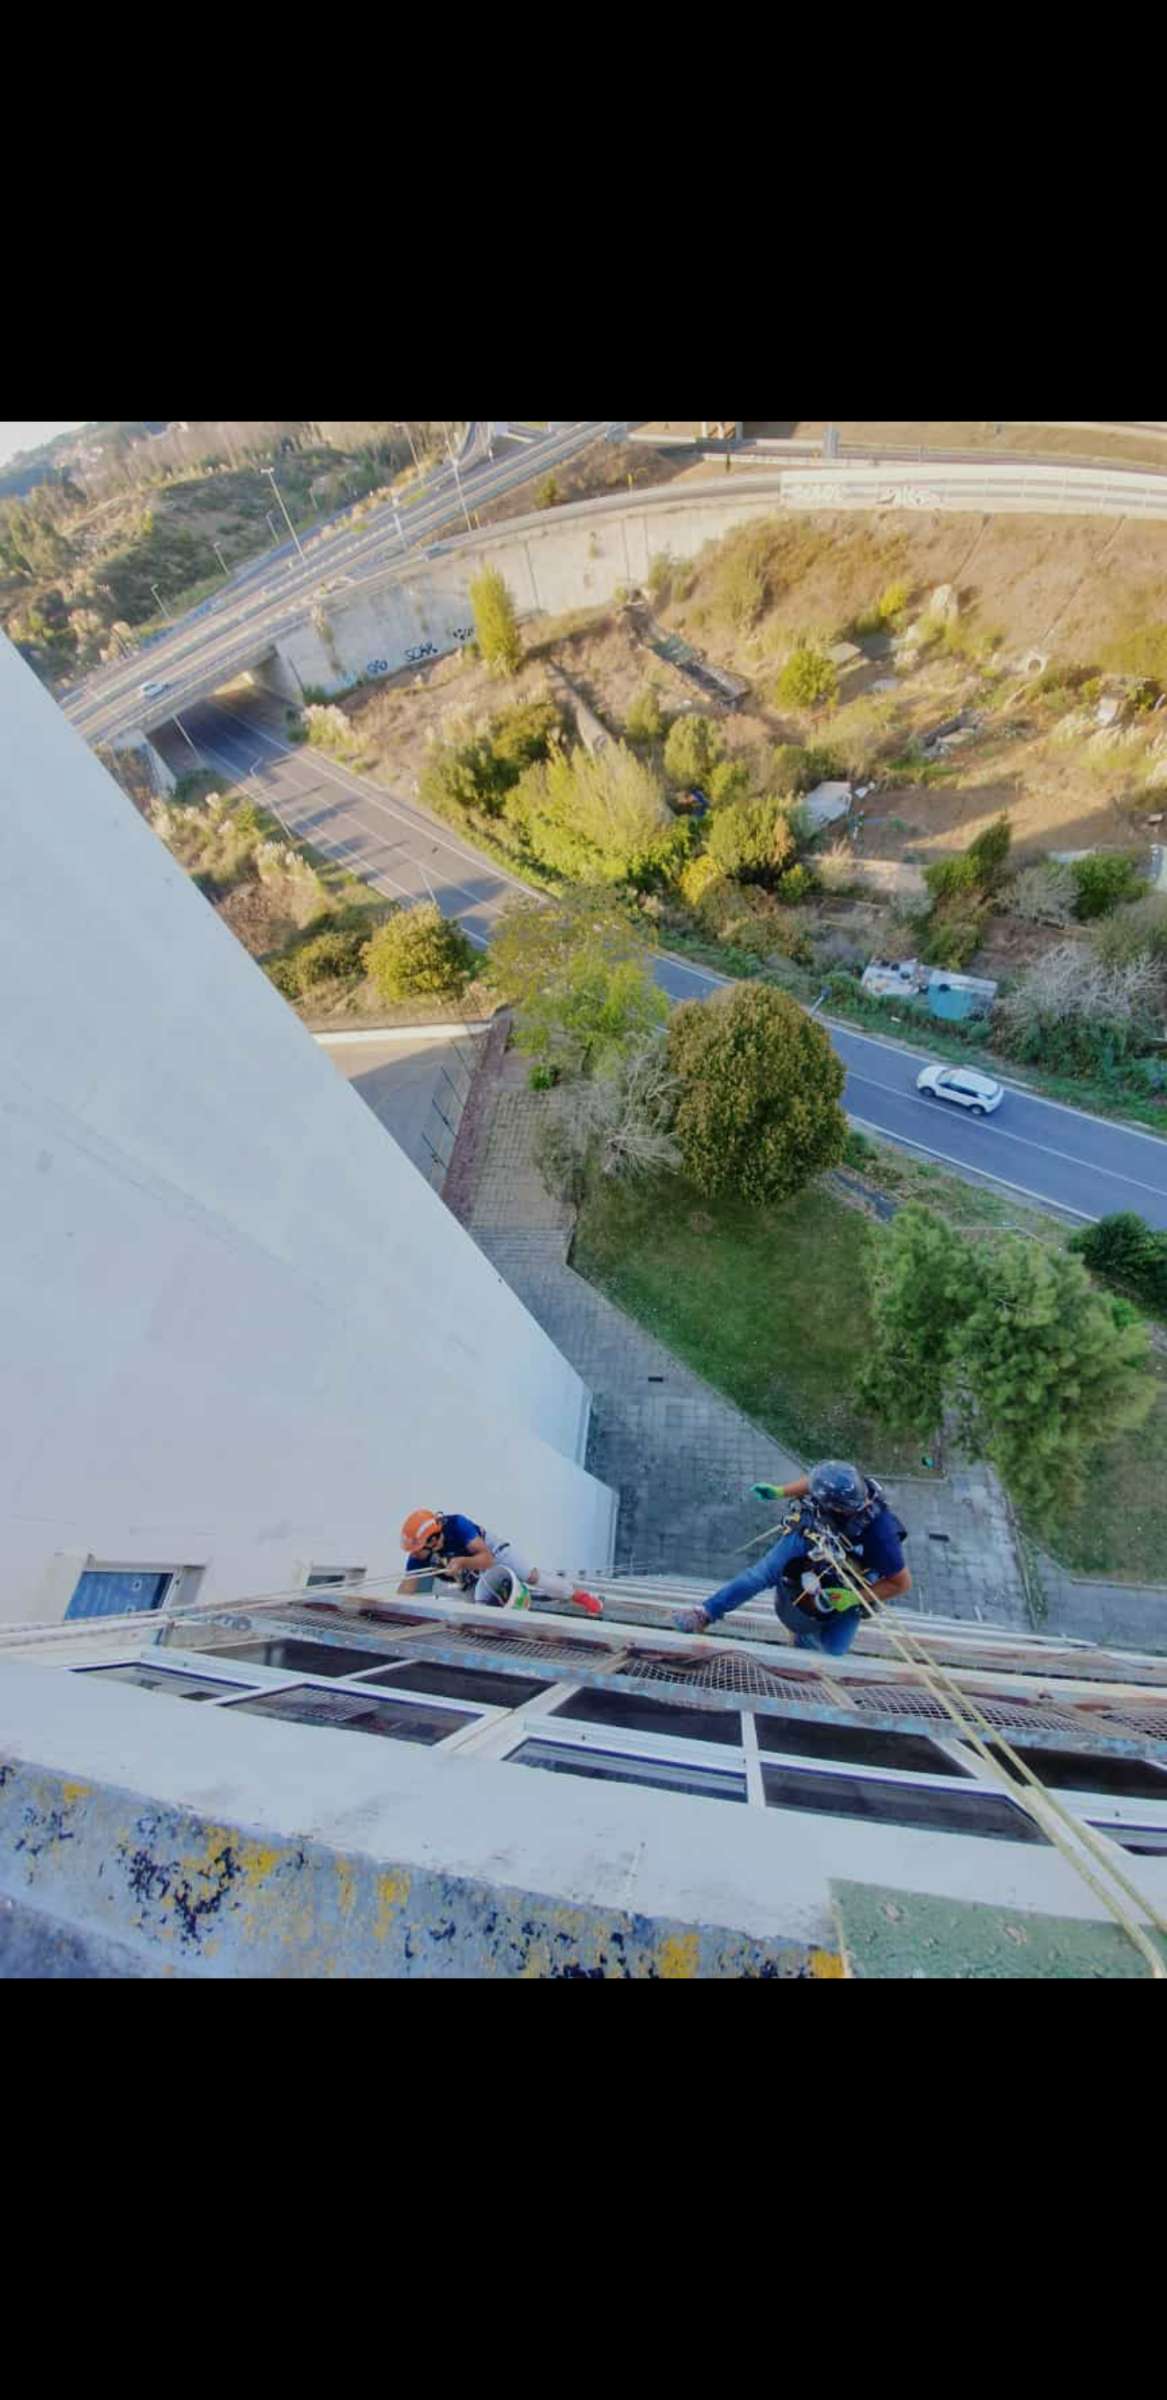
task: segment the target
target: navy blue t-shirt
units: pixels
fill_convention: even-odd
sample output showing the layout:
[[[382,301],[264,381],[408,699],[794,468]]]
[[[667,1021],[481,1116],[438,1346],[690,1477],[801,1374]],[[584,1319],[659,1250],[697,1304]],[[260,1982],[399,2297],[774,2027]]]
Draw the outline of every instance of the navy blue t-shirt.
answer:
[[[897,1528],[897,1520],[887,1504],[881,1501],[863,1526],[861,1535],[856,1539],[847,1527],[847,1538],[851,1545],[850,1555],[869,1581],[876,1582],[899,1573],[906,1563]]]
[[[441,1553],[447,1556],[465,1556],[471,1541],[484,1538],[484,1528],[463,1514],[455,1512],[445,1514]],[[433,1563],[421,1554],[411,1554],[406,1560],[406,1571],[417,1571]]]

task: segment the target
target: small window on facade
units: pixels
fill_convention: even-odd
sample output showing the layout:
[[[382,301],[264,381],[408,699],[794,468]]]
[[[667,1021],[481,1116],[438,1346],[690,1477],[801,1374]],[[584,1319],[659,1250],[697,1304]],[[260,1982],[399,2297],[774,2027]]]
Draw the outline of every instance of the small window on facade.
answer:
[[[122,1665],[77,1669],[72,1671],[92,1676],[99,1676],[159,1691],[171,1697],[185,1697],[196,1700],[214,1699],[232,1691],[245,1689],[247,1685],[226,1679],[220,1681],[172,1670],[155,1668],[143,1662],[133,1662]]]
[[[865,1725],[839,1725],[759,1713],[756,1719],[759,1750],[838,1762],[842,1766],[873,1766],[894,1771],[936,1774],[963,1779],[966,1771],[949,1758],[940,1747],[924,1737],[885,1732]]]
[[[312,1567],[306,1577],[306,1588],[312,1588],[341,1585],[364,1581],[366,1570],[362,1568],[320,1568]]]
[[[1109,1753],[1069,1752],[1028,1748],[1018,1750],[1018,1755],[1041,1782],[1052,1788],[1104,1793],[1115,1796],[1143,1797],[1167,1801],[1167,1772],[1148,1759]],[[1008,1760],[999,1752],[1000,1763],[1013,1773]]]
[[[305,1685],[229,1704],[233,1713],[247,1713],[304,1724],[328,1727],[430,1746],[446,1740],[459,1729],[475,1721],[472,1712],[432,1708],[415,1701],[401,1701],[339,1690],[321,1691]]]
[[[81,1574],[65,1613],[67,1619],[88,1618],[160,1610],[180,1575],[181,1568],[91,1568]]]
[[[223,1647],[213,1652],[231,1662],[250,1662],[293,1674],[347,1677],[373,1667],[389,1665],[396,1654],[382,1650],[350,1648],[323,1642],[303,1641],[288,1637],[250,1643],[238,1648]]]
[[[391,1685],[395,1688],[458,1700],[464,1699],[477,1705],[513,1709],[525,1706],[551,1687],[550,1681],[426,1661],[416,1661],[400,1667],[388,1666],[362,1678],[369,1685]]]
[[[762,1761],[762,1780],[768,1806],[882,1822],[934,1832],[955,1833],[1042,1844],[1046,1838],[1028,1815],[1005,1796],[965,1784],[935,1789],[827,1771],[813,1773]]]
[[[540,1741],[527,1741],[511,1754],[509,1762],[588,1779],[659,1788],[693,1795],[746,1803],[747,1793],[744,1775],[718,1772],[698,1766],[587,1750]]]
[[[678,1739],[741,1747],[740,1715],[736,1712],[678,1706],[625,1693],[591,1687],[580,1690],[557,1706],[550,1716],[636,1732],[658,1733]]]

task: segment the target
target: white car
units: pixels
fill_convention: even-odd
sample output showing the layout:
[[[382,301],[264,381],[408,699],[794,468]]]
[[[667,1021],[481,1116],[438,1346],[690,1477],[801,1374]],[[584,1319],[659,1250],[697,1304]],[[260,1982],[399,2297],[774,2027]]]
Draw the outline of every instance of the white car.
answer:
[[[917,1077],[916,1089],[923,1097],[948,1101],[979,1117],[994,1111],[999,1107],[1004,1096],[1002,1086],[991,1078],[970,1067],[934,1065],[927,1066]]]
[[[165,693],[171,687],[166,680],[152,680],[143,683],[139,688],[139,696],[145,699],[153,699]]]

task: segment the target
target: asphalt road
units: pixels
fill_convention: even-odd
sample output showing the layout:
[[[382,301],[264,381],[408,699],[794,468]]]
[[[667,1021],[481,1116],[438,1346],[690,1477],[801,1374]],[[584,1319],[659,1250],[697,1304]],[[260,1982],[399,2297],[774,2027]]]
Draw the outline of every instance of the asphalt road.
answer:
[[[1083,1220],[1129,1209],[1167,1230],[1167,1141],[1008,1087],[1000,1111],[980,1121],[916,1093],[915,1078],[926,1054],[831,1023],[827,1029],[847,1071],[843,1103],[855,1124],[937,1160],[969,1169]],[[346,864],[389,898],[434,899],[444,912],[458,919],[478,948],[487,947],[502,906],[525,885],[485,860],[407,799],[314,752],[284,743],[260,704],[211,701],[194,706],[183,720],[207,763],[227,776],[250,781],[255,797],[295,834]],[[727,979],[664,954],[654,961],[657,980],[672,1000],[703,996]],[[166,748],[176,770],[191,761],[178,736],[167,735]]]
[[[604,432],[604,421],[579,421],[529,441],[496,443],[492,461],[485,426],[475,426],[456,480],[452,467],[439,468],[423,481],[418,498],[399,509],[401,537],[392,507],[384,505],[355,527],[337,526],[302,540],[305,553],[251,563],[211,601],[176,625],[173,632],[118,664],[104,667],[62,696],[63,710],[87,739],[96,740],[155,716],[157,706],[140,702],[140,686],[145,680],[166,682],[168,710],[183,710],[184,686],[201,677],[220,656],[226,661],[241,643],[269,639],[303,617],[317,595],[332,590],[351,592],[367,579],[383,576],[397,561],[431,545],[442,532],[464,532],[466,517],[519,484],[566,461]]]

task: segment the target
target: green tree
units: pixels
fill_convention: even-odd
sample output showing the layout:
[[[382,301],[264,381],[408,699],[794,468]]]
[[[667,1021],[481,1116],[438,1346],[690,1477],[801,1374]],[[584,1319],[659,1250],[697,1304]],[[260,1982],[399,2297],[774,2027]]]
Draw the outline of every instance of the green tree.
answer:
[[[862,1401],[893,1430],[926,1438],[951,1408],[972,1453],[989,1460],[1038,1526],[1047,1523],[1096,1448],[1141,1422],[1154,1402],[1155,1385],[1146,1372],[1147,1336],[1128,1305],[1096,1292],[1078,1259],[1012,1235],[969,1246],[929,1211],[911,1207],[901,1212],[876,1255],[873,1273],[873,1342],[859,1386]]]
[[[707,851],[723,875],[773,888],[793,859],[795,846],[789,820],[778,798],[769,797],[739,802],[720,807],[708,822]]]
[[[871,1251],[874,1336],[857,1388],[860,1402],[897,1437],[930,1438],[941,1424],[951,1372],[954,1339],[962,1317],[967,1279],[966,1251],[948,1225],[925,1208],[911,1205],[900,1210],[884,1239]]]
[[[1076,889],[1075,914],[1080,921],[1090,921],[1107,915],[1119,904],[1141,899],[1146,888],[1134,861],[1126,856],[1114,853],[1093,853],[1071,863]]]
[[[368,969],[383,998],[390,1002],[417,995],[459,996],[478,965],[475,950],[461,927],[443,916],[432,902],[401,909],[381,926],[368,947]]]
[[[540,509],[554,508],[560,502],[561,491],[557,476],[549,472],[536,489],[536,506]]]
[[[489,955],[488,972],[495,989],[517,1005],[517,1044],[538,1059],[569,1073],[607,1072],[666,1017],[667,1003],[648,972],[647,954],[602,887],[584,885],[549,902],[520,898],[505,907]]]
[[[653,767],[622,743],[611,742],[594,754],[579,746],[570,753],[559,752],[527,770],[505,803],[507,819],[534,857],[555,872],[588,882],[637,880],[657,863],[663,870],[678,851],[678,834],[685,835],[669,814],[661,782]]]
[[[1155,1385],[1147,1371],[1147,1332],[1127,1303],[1096,1292],[1079,1259],[1015,1238],[978,1246],[957,1346],[958,1402],[965,1440],[996,1467],[1010,1491],[1038,1525],[1048,1524],[1095,1450],[1144,1420],[1155,1400]]]
[[[1125,1289],[1160,1314],[1167,1314],[1167,1232],[1151,1228],[1135,1211],[1113,1213],[1073,1234],[1069,1244],[1070,1249],[1082,1257],[1091,1271],[1104,1280]]]
[[[743,760],[725,758],[713,767],[708,779],[708,792],[710,800],[717,808],[748,799],[750,792],[750,771]]]
[[[786,1198],[842,1158],[848,1129],[839,1102],[845,1072],[825,1033],[786,994],[763,984],[738,984],[709,1001],[684,1003],[674,1011],[667,1035],[669,1065],[681,1085],[674,1124],[686,1175],[698,1190],[710,1196],[734,1194],[756,1203]]]
[[[792,651],[779,676],[776,688],[778,705],[814,711],[834,703],[838,693],[838,669],[824,651],[809,644],[801,644]]]
[[[469,583],[469,596],[474,622],[475,636],[481,656],[488,665],[507,675],[515,673],[522,662],[522,647],[513,599],[501,574],[494,568],[485,568]]]
[[[627,738],[634,743],[649,743],[660,738],[664,730],[665,721],[657,689],[651,684],[646,684],[634,697],[628,708],[625,727]]]
[[[664,753],[665,771],[671,782],[679,786],[705,785],[722,753],[720,730],[712,720],[701,715],[691,714],[677,717],[670,726]]]

